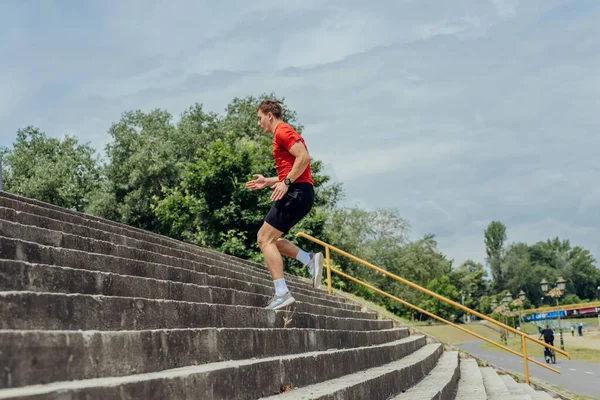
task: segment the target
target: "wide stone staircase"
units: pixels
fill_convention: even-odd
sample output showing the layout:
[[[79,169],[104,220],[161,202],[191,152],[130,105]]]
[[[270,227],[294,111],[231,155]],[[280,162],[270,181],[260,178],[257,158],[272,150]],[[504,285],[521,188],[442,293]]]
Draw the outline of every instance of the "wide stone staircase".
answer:
[[[551,397],[488,367],[480,368],[475,360],[464,358],[456,351],[444,351],[443,345],[336,295],[331,297],[324,289],[314,290],[307,279],[287,275],[286,279],[297,300],[288,310],[272,311],[264,308],[274,289],[265,267],[203,248],[0,191],[0,399],[254,399],[261,398],[318,399],[547,399]]]

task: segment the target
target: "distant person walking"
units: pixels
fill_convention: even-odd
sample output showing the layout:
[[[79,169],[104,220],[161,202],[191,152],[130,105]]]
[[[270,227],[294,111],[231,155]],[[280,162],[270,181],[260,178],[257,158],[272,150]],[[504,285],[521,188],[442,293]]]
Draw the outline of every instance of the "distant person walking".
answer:
[[[304,140],[290,125],[282,121],[282,107],[279,101],[266,100],[261,102],[257,109],[258,125],[264,132],[273,136],[273,154],[278,177],[267,177],[255,173],[252,180],[246,183],[246,187],[252,191],[268,187],[272,189],[271,199],[273,203],[257,235],[257,241],[265,260],[266,265],[274,282],[275,294],[265,308],[277,310],[295,302],[284,280],[282,255],[297,259],[306,266],[312,278],[313,287],[317,288],[321,283],[323,260],[323,253],[309,254],[281,236],[287,232],[309,213],[314,203],[314,186],[310,166],[310,156]]]

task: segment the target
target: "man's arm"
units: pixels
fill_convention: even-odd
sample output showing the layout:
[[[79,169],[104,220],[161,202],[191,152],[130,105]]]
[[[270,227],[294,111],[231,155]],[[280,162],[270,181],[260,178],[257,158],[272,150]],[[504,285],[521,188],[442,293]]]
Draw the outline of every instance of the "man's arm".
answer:
[[[300,176],[309,164],[311,158],[308,152],[305,147],[302,143],[298,141],[291,147],[289,151],[295,158],[295,160],[291,171],[287,176],[292,183]]]
[[[265,179],[267,183],[267,187],[271,187],[279,182],[279,178],[277,176],[275,177],[265,178]]]

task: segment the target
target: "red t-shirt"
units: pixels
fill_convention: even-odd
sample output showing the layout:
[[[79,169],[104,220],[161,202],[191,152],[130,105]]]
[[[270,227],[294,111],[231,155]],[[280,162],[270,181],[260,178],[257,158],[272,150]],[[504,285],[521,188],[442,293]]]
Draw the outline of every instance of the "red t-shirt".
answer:
[[[288,151],[296,142],[300,141],[304,146],[308,150],[304,140],[291,126],[285,123],[279,123],[275,129],[273,140],[273,153],[279,180],[283,181],[291,171],[295,160],[295,157]],[[314,185],[309,164],[302,173],[293,183],[307,182]]]

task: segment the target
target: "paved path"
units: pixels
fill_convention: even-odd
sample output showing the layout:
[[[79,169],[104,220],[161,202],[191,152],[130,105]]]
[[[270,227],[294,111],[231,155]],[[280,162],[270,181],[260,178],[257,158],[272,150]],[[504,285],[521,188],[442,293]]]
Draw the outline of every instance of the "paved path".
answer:
[[[550,366],[559,370],[562,374],[557,374],[530,362],[529,365],[529,371],[532,379],[537,381],[551,383],[554,385],[563,387],[573,393],[588,396],[596,399],[600,399],[600,364],[569,360],[565,359],[564,356],[557,354],[556,364],[550,364]],[[523,360],[519,357],[513,355],[505,351],[499,352],[483,349],[479,346],[484,342],[480,340],[460,344],[459,346],[467,352],[481,359],[508,370],[514,371],[523,375]],[[531,357],[536,360],[545,363],[544,359],[540,357]]]

